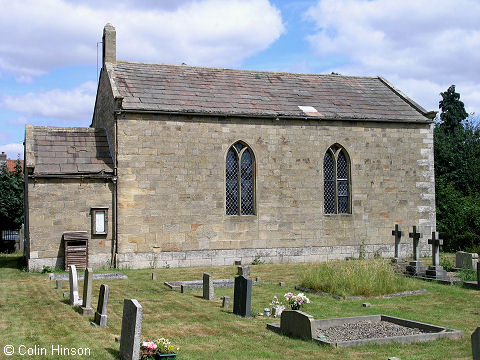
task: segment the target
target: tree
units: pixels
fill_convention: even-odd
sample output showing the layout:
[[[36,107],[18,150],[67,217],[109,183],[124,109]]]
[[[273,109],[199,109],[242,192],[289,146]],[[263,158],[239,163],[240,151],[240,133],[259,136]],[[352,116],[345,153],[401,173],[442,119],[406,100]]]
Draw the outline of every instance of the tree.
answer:
[[[459,250],[469,250],[476,251],[480,250],[480,182],[477,177],[480,172],[480,128],[469,120],[465,121],[468,115],[465,110],[464,105],[460,100],[460,94],[455,92],[455,86],[451,85],[446,92],[441,93],[442,99],[439,103],[439,107],[442,111],[440,118],[440,122],[435,125],[434,134],[434,152],[437,219],[437,229],[442,235],[445,240],[445,249],[452,251]]]
[[[460,126],[463,120],[464,120],[468,117],[468,113],[465,111],[464,104],[460,99],[460,94],[455,92],[455,85],[451,85],[446,92],[440,93],[442,99],[439,104],[439,108],[441,109],[441,113],[440,118],[444,127],[446,128],[447,132],[452,132]]]
[[[2,163],[0,170],[0,230],[17,230],[21,227],[24,218],[23,197],[23,179],[21,163],[19,159],[17,159],[14,172],[9,171],[6,163]]]

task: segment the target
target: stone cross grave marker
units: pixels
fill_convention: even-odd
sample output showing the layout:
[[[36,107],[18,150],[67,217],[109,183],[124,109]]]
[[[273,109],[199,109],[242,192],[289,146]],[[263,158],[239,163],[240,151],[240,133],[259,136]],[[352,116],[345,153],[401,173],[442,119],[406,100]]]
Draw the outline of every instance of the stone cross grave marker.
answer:
[[[252,284],[252,280],[245,276],[242,275],[235,278],[234,287],[234,298],[233,313],[240,316],[245,317],[251,317],[251,306]]]
[[[140,350],[143,315],[143,309],[136,299],[124,299],[124,303],[122,321],[120,343],[120,360],[138,360],[140,355]]]
[[[399,259],[400,248],[400,244],[401,238],[404,234],[401,230],[399,224],[395,224],[395,228],[396,229],[392,230],[392,234],[395,238],[394,257],[394,259]]]
[[[439,238],[438,232],[432,232],[432,238],[428,240],[428,244],[432,244],[432,265],[435,266],[439,266],[439,259],[440,245],[443,245],[443,240]]]
[[[204,273],[203,276],[203,299],[208,300],[215,300],[215,296],[212,276],[208,273]]]
[[[475,331],[472,333],[471,338],[471,342],[472,350],[473,360],[480,360],[480,327],[477,327]]]
[[[79,299],[78,288],[78,279],[77,275],[76,266],[74,265],[69,265],[69,275],[70,297],[70,305],[74,306],[81,305],[81,299]]]
[[[109,294],[109,286],[104,284],[100,285],[99,297],[97,306],[97,310],[95,314],[94,321],[95,324],[102,327],[107,327],[107,309]]]
[[[83,301],[81,309],[83,317],[84,316],[90,316],[94,314],[92,306],[91,308],[92,295],[93,273],[93,272],[92,268],[86,268],[85,271],[84,279],[83,296]]]
[[[415,226],[413,226],[413,231],[409,233],[409,237],[413,239],[413,260],[415,261],[419,261],[420,259],[420,252],[419,241],[423,236],[423,234],[418,232],[417,231],[417,227]]]

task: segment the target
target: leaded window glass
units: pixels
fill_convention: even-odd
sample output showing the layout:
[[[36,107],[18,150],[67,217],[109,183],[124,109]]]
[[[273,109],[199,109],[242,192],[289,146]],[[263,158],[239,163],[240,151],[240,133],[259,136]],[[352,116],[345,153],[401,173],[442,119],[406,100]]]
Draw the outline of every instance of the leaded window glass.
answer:
[[[350,166],[348,156],[345,150],[338,145],[332,145],[325,154],[323,166],[324,176],[324,212],[327,214],[343,214],[350,213],[350,178],[349,180]]]
[[[254,215],[255,201],[255,164],[253,152],[243,142],[237,142],[228,150],[226,160],[226,215]]]

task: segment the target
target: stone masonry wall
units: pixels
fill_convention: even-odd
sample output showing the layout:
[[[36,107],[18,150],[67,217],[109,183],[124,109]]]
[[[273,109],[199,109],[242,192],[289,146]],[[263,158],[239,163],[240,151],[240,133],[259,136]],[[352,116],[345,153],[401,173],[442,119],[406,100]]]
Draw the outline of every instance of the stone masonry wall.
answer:
[[[407,124],[391,123],[246,119],[141,115],[124,115],[118,122],[118,202],[119,266],[135,268],[146,267],[210,265],[232,265],[234,260],[250,261],[257,257],[271,262],[292,261],[310,261],[357,256],[362,252],[371,257],[376,252],[384,256],[393,256],[393,239],[391,232],[396,222],[406,231],[416,224],[425,235],[423,239],[424,252],[429,251],[426,242],[435,226],[434,176],[433,167],[433,129],[431,124]],[[253,150],[256,160],[256,214],[252,216],[225,216],[225,156],[230,146],[238,140],[246,142]],[[323,158],[327,149],[337,142],[348,151],[351,161],[352,215],[325,215],[323,209]],[[404,256],[410,255],[410,240],[404,237]]]
[[[104,180],[56,179],[37,178],[28,180],[28,197],[29,203],[28,216],[30,229],[29,234],[30,257],[28,261],[28,267],[30,271],[41,271],[44,266],[64,268],[64,247],[62,243],[62,232],[67,231],[87,231],[89,235],[89,266],[96,268],[104,268],[110,265],[112,246],[112,184]],[[108,235],[92,235],[91,207],[108,206]]]

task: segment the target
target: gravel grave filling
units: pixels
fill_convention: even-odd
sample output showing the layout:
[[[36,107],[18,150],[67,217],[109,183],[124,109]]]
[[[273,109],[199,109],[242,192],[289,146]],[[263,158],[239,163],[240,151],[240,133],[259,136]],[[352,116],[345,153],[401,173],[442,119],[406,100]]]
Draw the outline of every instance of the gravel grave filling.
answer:
[[[406,327],[386,321],[373,321],[368,320],[364,321],[360,321],[352,323],[346,323],[340,326],[331,327],[326,329],[316,329],[316,338],[324,341],[333,342],[338,342],[365,339],[412,335],[420,334],[425,332],[417,328]]]

